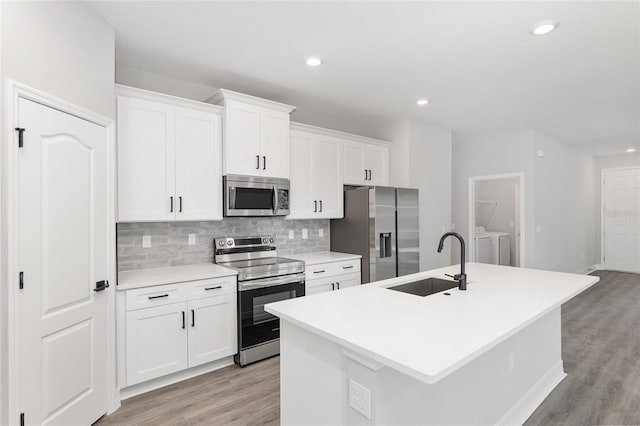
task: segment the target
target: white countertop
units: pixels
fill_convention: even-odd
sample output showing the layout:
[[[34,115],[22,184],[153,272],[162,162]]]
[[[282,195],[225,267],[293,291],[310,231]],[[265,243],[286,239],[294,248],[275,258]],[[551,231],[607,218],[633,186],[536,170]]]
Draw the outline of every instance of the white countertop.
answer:
[[[296,260],[304,261],[306,265],[311,265],[334,262],[360,259],[362,256],[360,255],[326,251],[324,252],[302,253],[300,254],[284,255],[284,257]]]
[[[426,383],[434,383],[461,367],[599,281],[599,277],[472,263],[467,264],[468,291],[460,291],[456,288],[447,291],[450,297],[440,293],[425,297],[389,290],[384,287],[416,281],[429,277],[445,278],[444,273],[459,273],[459,266],[453,266],[330,292],[270,304],[265,307],[270,313],[345,347]]]
[[[192,281],[237,275],[237,271],[212,263],[203,264],[179,266],[119,272],[118,277],[118,283],[117,290],[126,290],[157,285]]]

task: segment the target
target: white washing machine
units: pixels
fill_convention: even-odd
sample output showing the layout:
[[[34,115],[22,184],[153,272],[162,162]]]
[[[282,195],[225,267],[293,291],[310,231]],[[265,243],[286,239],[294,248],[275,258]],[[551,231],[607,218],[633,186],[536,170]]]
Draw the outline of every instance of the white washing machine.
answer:
[[[509,266],[511,265],[510,251],[510,234],[503,232],[498,232],[486,231],[485,226],[477,226],[475,235],[476,253],[476,262],[483,263],[488,263]]]

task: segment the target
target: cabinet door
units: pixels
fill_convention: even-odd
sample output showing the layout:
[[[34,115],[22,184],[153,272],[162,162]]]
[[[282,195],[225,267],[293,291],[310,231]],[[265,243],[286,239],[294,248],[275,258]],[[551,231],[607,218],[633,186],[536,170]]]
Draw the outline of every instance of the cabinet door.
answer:
[[[224,173],[229,174],[252,175],[257,176],[261,176],[262,161],[260,154],[260,108],[256,106],[234,101],[226,101],[225,116],[224,160]]]
[[[182,108],[175,108],[176,157],[176,220],[222,220],[222,178],[221,119],[218,115],[207,112]]]
[[[314,145],[313,166],[314,170],[313,189],[315,196],[319,201],[318,212],[315,217],[322,218],[343,218],[343,212],[342,155],[343,151],[341,142],[327,137],[318,137]]]
[[[364,185],[368,184],[365,174],[365,153],[364,146],[361,144],[345,142],[343,148],[343,162],[344,184],[351,185]]]
[[[126,317],[126,374],[128,386],[178,371],[187,368],[187,351],[186,302],[143,309],[127,312]]]
[[[388,186],[389,182],[389,150],[385,147],[376,146],[370,145],[365,151],[365,169],[369,169],[369,179],[367,183],[370,185]]]
[[[346,274],[334,277],[337,284],[337,289],[342,289],[359,285],[361,284],[361,278],[360,273],[354,273],[350,274]]]
[[[311,280],[306,280],[305,287],[305,296],[331,291],[337,289],[335,277],[329,277],[325,278]]]
[[[188,339],[188,365],[191,367],[223,358],[235,354],[237,350],[237,321],[236,314],[237,310],[236,299],[236,293],[188,301],[188,324],[189,328]]]
[[[260,156],[261,166],[260,171],[262,176],[281,178],[289,178],[290,174],[289,169],[290,137],[290,121],[288,113],[261,108],[260,119]]]
[[[171,209],[172,200],[175,206],[175,149],[174,126],[174,107],[156,102],[125,97],[118,97],[117,103],[118,201],[118,221],[163,221],[175,219],[175,209]]]
[[[290,205],[290,213],[289,218],[296,219],[303,219],[316,218],[317,213],[313,211],[317,203],[317,198],[314,198],[313,189],[314,169],[316,165],[314,158],[314,150],[313,135],[307,133],[296,131],[291,132],[291,154],[290,169],[291,175],[290,184],[291,188]]]

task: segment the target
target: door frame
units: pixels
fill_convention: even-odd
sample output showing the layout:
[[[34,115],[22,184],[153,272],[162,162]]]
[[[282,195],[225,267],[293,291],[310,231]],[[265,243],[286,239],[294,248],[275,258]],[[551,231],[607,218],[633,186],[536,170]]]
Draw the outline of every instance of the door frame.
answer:
[[[475,184],[480,181],[485,181],[506,179],[515,178],[519,179],[520,191],[520,201],[519,208],[520,212],[519,219],[520,230],[519,253],[519,267],[522,268],[526,267],[526,256],[525,243],[526,239],[525,212],[526,200],[525,181],[525,172],[511,173],[491,175],[477,176],[469,177],[468,188],[468,246],[469,260],[473,261],[475,253],[475,245],[473,239],[475,232]]]
[[[19,414],[18,388],[19,384],[19,376],[18,361],[20,357],[18,344],[20,331],[19,322],[18,274],[19,266],[17,253],[20,239],[18,223],[19,207],[18,199],[19,191],[19,177],[17,134],[14,129],[18,125],[19,99],[26,99],[74,116],[106,128],[107,182],[107,211],[106,218],[109,229],[107,237],[107,279],[115,284],[117,276],[116,272],[115,223],[115,197],[116,191],[115,170],[115,121],[46,93],[10,79],[5,79],[5,114],[7,150],[5,175],[7,179],[7,261],[8,306],[6,331],[8,340],[7,363],[8,370],[5,384],[8,396],[6,418],[10,425],[18,422]],[[120,396],[116,378],[115,293],[116,286],[112,285],[106,290],[107,300],[107,414],[115,411],[120,405]]]
[[[605,168],[601,169],[600,190],[600,244],[600,262],[599,269],[606,269],[605,260],[605,217],[604,213],[605,203],[604,204],[605,176],[606,172],[614,171],[631,170],[640,170],[640,166],[627,166],[621,167]]]

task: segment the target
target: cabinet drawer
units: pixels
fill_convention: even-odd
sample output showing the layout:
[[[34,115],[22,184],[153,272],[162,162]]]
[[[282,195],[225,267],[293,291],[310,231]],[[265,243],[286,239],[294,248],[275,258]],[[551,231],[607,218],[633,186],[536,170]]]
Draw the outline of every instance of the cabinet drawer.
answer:
[[[184,301],[188,298],[184,288],[180,286],[185,284],[172,284],[170,285],[156,286],[131,290],[126,291],[126,310],[130,311],[138,309],[164,305]]]
[[[227,294],[235,294],[237,290],[236,280],[236,276],[230,276],[221,278],[201,280],[189,283],[187,289],[187,297],[189,300],[198,299],[211,296],[215,296]]]
[[[360,264],[360,259],[336,262],[334,262],[312,265],[305,268],[306,272],[305,276],[307,280],[311,280],[339,275],[343,274],[360,272],[361,269]]]

